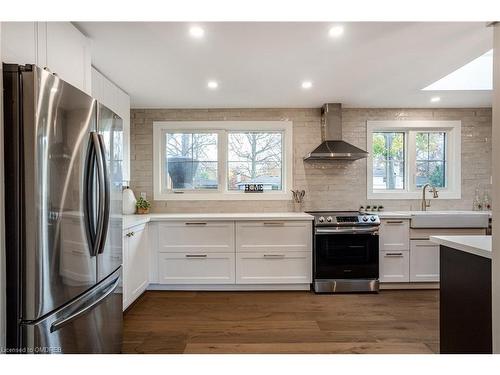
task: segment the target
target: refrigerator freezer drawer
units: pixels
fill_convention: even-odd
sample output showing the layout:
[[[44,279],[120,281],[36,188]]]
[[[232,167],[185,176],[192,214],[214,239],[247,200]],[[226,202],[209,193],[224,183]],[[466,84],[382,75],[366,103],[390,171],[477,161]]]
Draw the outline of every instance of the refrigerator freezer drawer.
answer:
[[[23,352],[30,353],[120,353],[122,341],[122,305],[121,268],[90,290],[66,306],[37,322],[30,324],[22,324]]]

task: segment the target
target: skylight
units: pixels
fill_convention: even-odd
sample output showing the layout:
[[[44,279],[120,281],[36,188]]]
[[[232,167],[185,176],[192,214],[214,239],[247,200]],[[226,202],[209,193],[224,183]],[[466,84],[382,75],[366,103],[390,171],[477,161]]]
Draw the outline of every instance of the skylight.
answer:
[[[435,91],[448,90],[492,90],[493,86],[493,50],[491,50],[444,77],[421,90],[431,90]]]

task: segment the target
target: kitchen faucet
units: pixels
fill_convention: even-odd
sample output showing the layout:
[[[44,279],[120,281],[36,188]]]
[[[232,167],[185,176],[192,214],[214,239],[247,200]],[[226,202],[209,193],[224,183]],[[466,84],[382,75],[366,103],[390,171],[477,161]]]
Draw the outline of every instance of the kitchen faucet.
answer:
[[[438,198],[438,190],[434,186],[429,183],[426,183],[422,188],[421,211],[426,211],[429,206],[430,208],[430,199],[428,200],[426,200],[426,191],[427,187],[430,187],[433,194],[433,198]]]

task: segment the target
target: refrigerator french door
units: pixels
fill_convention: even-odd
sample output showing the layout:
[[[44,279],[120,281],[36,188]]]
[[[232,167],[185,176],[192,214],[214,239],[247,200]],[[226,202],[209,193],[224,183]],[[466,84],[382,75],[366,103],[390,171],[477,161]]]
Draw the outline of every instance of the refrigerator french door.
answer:
[[[7,305],[7,344],[9,351],[33,353],[78,353],[95,352],[112,353],[120,351],[122,317],[121,306],[121,241],[112,240],[121,234],[121,199],[115,192],[121,188],[121,165],[114,162],[120,159],[121,120],[89,96],[47,71],[33,65],[4,64],[5,201],[9,204],[6,215]],[[100,127],[103,113],[111,113],[112,122],[102,121],[103,131]],[[108,139],[117,140],[112,145]],[[112,157],[110,146],[114,147]]]

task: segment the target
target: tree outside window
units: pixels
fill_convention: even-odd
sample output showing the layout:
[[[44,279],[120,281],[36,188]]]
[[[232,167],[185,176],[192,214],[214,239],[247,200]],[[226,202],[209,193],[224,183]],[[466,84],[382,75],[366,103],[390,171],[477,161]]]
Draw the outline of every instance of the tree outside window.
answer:
[[[436,187],[446,187],[446,133],[442,132],[418,132],[415,139],[416,143],[416,187],[420,188],[427,183],[429,183]]]
[[[264,184],[264,190],[282,190],[282,159],[283,155],[282,140],[282,133],[278,132],[229,132],[228,137],[228,190],[244,190],[244,184]]]
[[[218,158],[217,149],[218,135],[215,133],[167,133],[166,152],[166,166],[167,185],[169,189],[189,189],[193,190],[214,189],[218,189]]]
[[[377,132],[373,134],[372,150],[373,160],[373,189],[380,189],[391,190],[398,189],[405,189],[405,133],[401,132]]]

